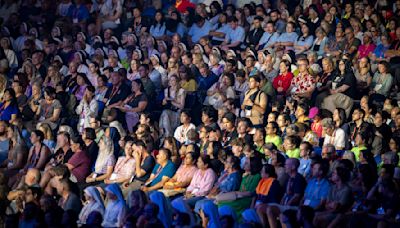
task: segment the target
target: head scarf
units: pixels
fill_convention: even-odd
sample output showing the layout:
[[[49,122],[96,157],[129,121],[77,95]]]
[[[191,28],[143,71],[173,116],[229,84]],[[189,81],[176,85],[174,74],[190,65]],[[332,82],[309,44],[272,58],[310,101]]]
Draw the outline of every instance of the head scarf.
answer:
[[[114,145],[113,141],[109,138],[103,135],[102,139],[101,137],[101,142],[103,143],[99,143],[99,152],[98,156],[96,160],[95,167],[95,173],[100,174],[102,174],[101,171],[103,168],[107,163],[110,158],[110,156],[113,156],[114,150]]]
[[[122,192],[119,186],[120,185],[113,183],[115,184],[112,184],[108,185],[105,189],[106,191],[112,193],[117,197],[117,201],[122,203],[125,204],[125,200],[123,196]]]
[[[26,22],[24,22],[20,25],[23,26],[24,30],[23,32],[26,33],[28,32],[28,26]]]
[[[112,49],[111,48],[108,52],[108,56],[113,56],[117,58],[118,59],[119,59],[119,55],[118,55],[117,51],[116,51]]]
[[[172,223],[172,219],[171,206],[169,200],[165,197],[163,193],[156,191],[150,194],[150,200],[154,203],[158,205],[159,209],[158,217],[165,227],[171,227]]]
[[[134,207],[138,207],[143,209],[144,207],[148,202],[149,201],[147,195],[141,190],[136,190],[131,192],[130,192],[127,199],[128,207],[130,208]],[[135,204],[136,205],[132,204],[132,199],[135,198]]]
[[[114,183],[109,185],[105,188],[106,191],[111,193],[115,195],[117,198],[116,200],[108,200],[104,216],[104,219],[102,225],[104,227],[119,227],[122,225],[124,217],[125,217],[127,209],[126,203],[119,185]]]
[[[64,65],[62,58],[58,55],[56,55],[55,57],[54,55],[53,61],[57,60]]]
[[[208,223],[207,228],[220,228],[221,226],[220,222],[219,217],[218,207],[210,200],[206,200],[203,205],[202,209],[205,216],[209,219]]]
[[[97,41],[101,43],[103,43],[103,41],[101,37],[97,35],[98,36],[95,36],[93,37],[94,43]]]
[[[86,42],[87,37],[86,36],[84,32],[80,32],[77,34],[79,34],[84,38],[82,39]]]
[[[185,53],[187,50],[187,48],[185,44],[181,42],[180,41],[179,46]]]
[[[184,201],[182,197],[181,197],[172,201],[171,206],[172,204],[172,208],[181,213],[185,213],[189,215],[190,219],[190,226],[195,226],[196,221],[191,209],[190,208],[188,204]]]
[[[89,215],[90,214],[94,211],[98,212],[102,215],[104,215],[105,209],[104,203],[97,188],[93,186],[88,186],[84,191],[86,194],[92,198],[92,200],[87,204],[83,207],[79,215],[79,220],[82,224],[86,224],[87,219]]]
[[[227,50],[226,54],[231,53],[235,58],[237,56],[234,50],[230,49],[228,50]]]
[[[34,27],[30,29],[29,32],[30,35],[34,35],[36,39],[37,37],[38,39],[38,30]]]
[[[160,62],[160,57],[156,54],[152,54],[151,57],[155,58],[158,63]]]
[[[235,222],[234,227],[237,227],[237,216],[235,211],[229,206],[225,205],[225,206],[220,207],[219,206],[218,211],[220,218],[224,216],[231,216],[233,218],[234,222]]]
[[[55,35],[56,37],[60,37],[61,35],[61,29],[57,26],[56,26],[53,28],[57,31]]]
[[[161,46],[165,48],[163,49],[167,49],[167,46],[165,41],[161,40],[160,40],[158,44],[159,49]]]
[[[118,41],[117,37],[113,36],[109,39],[114,42],[119,46],[120,44],[119,39]]]
[[[138,54],[139,58],[139,60],[142,59],[142,53],[140,49],[135,49],[134,52],[136,52]]]
[[[201,54],[204,54],[204,50],[203,46],[199,44],[195,44],[195,46],[199,48]]]

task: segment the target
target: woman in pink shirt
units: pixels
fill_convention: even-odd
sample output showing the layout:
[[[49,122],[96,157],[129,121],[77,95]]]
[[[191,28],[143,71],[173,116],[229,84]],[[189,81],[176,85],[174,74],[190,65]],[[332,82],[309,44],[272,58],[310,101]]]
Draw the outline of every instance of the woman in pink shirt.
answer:
[[[114,168],[113,172],[110,177],[104,180],[105,185],[106,184],[119,183],[123,183],[130,180],[133,176],[135,173],[135,160],[132,154],[133,152],[132,145],[132,141],[128,141],[125,145],[124,152],[125,152],[125,156],[123,156],[119,157],[117,162]]]
[[[177,194],[185,192],[186,188],[187,187],[188,187],[192,180],[194,175],[198,170],[198,169],[195,164],[197,159],[197,158],[193,152],[189,152],[191,153],[187,153],[182,164],[181,165],[174,176],[167,182],[164,185],[163,190],[161,190],[165,195],[169,197]]]
[[[372,38],[372,34],[369,32],[365,32],[363,38],[363,44],[359,46],[357,54],[357,57],[360,61],[361,58],[368,57],[370,53],[371,53],[375,50],[376,46],[373,42]]]
[[[189,185],[183,198],[183,199],[189,206],[193,208],[198,200],[203,199],[211,190],[216,179],[216,175],[214,171],[210,168],[211,164],[210,156],[206,155],[198,158],[197,164],[198,170],[194,174],[193,178]],[[176,199],[177,200],[180,198]]]

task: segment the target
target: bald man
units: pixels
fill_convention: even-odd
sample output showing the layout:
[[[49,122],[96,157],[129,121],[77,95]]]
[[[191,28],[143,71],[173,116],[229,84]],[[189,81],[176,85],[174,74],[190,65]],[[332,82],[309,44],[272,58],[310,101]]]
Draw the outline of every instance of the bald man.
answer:
[[[25,177],[21,181],[18,186],[18,187],[8,193],[7,198],[10,202],[11,201],[10,205],[10,209],[14,210],[14,212],[17,212],[17,206],[16,201],[19,197],[20,200],[24,200],[25,198],[24,196],[27,190],[32,187],[36,188],[40,188],[39,184],[40,178],[40,172],[39,170],[34,168],[29,168]]]

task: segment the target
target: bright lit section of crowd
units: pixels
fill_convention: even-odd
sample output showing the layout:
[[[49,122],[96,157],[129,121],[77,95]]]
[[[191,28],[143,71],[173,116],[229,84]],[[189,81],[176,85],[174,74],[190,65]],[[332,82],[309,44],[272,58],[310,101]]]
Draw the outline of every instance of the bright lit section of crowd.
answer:
[[[400,0],[106,0],[0,0],[0,227],[43,228],[106,227],[147,228],[175,227],[232,228],[271,228],[400,227]]]

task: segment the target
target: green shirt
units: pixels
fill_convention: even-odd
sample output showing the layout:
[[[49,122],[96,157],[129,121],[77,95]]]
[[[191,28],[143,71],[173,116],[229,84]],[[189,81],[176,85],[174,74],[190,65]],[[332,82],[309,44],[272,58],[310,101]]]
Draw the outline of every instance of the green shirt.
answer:
[[[249,208],[251,204],[252,200],[252,197],[243,197],[245,198],[240,198],[233,201],[228,201],[218,202],[218,207],[220,207],[226,205],[231,207],[236,213],[238,218],[241,218],[241,215],[244,210]],[[242,179],[239,191],[242,192],[255,192],[257,186],[262,176],[258,173],[254,175],[247,175],[242,177]]]
[[[353,147],[351,150],[355,155],[356,161],[359,162],[359,157],[360,153],[362,150],[366,150],[367,148],[364,146],[355,146],[357,147]]]
[[[298,148],[296,148],[292,150],[288,150],[286,151],[286,155],[290,158],[300,158],[300,149]]]
[[[282,141],[281,137],[277,135],[273,136],[271,136],[267,135],[265,139],[265,143],[272,143],[278,148],[282,145]]]
[[[271,97],[274,97],[275,95],[275,91],[271,82],[269,81],[267,81],[261,89],[260,87],[261,92],[262,90],[263,92]]]

